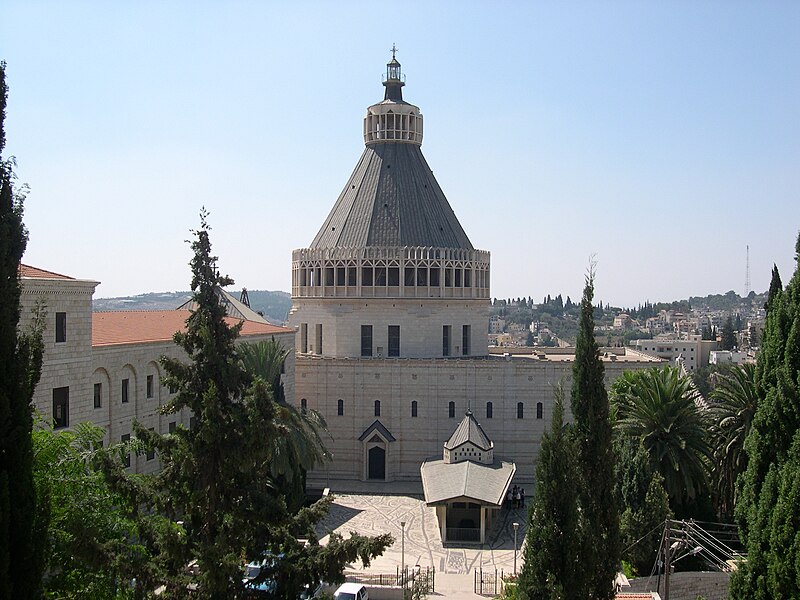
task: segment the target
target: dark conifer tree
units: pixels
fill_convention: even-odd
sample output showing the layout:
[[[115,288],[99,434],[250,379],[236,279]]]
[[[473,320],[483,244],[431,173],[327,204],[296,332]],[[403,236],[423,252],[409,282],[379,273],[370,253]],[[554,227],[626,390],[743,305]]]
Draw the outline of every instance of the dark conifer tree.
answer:
[[[736,337],[732,317],[729,315],[724,323],[721,336],[721,346],[723,350],[733,350],[736,345]]]
[[[563,422],[563,391],[559,385],[556,394],[550,430],[542,438],[537,464],[535,496],[529,510],[523,567],[518,582],[519,597],[523,600],[560,600],[579,597],[571,584],[582,568],[581,563],[578,507],[577,502],[579,485],[575,475],[577,471],[577,452],[574,438]]]
[[[327,546],[319,546],[312,526],[325,514],[331,498],[291,515],[287,509],[284,493],[269,476],[274,437],[287,433],[275,419],[277,406],[266,380],[252,377],[243,366],[235,346],[241,325],[230,326],[216,290],[233,282],[220,274],[212,252],[205,212],[201,213],[201,228],[194,232],[191,286],[195,308],[187,321],[186,331],[175,334],[174,339],[190,359],[188,363],[165,357],[161,360],[166,373],[164,384],[177,390],[177,396],[161,410],[171,414],[186,408],[193,413],[193,426],[162,436],[136,424],[136,436],[159,451],[163,469],[151,480],[155,495],[152,506],[184,522],[185,534],[175,537],[174,532],[165,532],[156,546],[166,555],[160,559],[173,571],[170,581],[171,593],[185,592],[186,575],[175,568],[196,558],[200,572],[195,581],[203,598],[235,598],[243,595],[243,562],[270,554],[275,557],[259,576],[276,580],[278,597],[296,598],[304,584],[339,581],[344,565],[359,558],[367,563],[393,541],[389,534],[371,538],[353,534],[348,540],[333,534]],[[297,541],[306,538],[309,545]]]
[[[578,460],[581,485],[579,493],[579,503],[582,517],[581,544],[582,571],[586,576],[583,598],[610,599],[614,597],[613,583],[620,561],[619,509],[614,492],[616,463],[612,445],[612,425],[609,413],[609,402],[604,379],[604,370],[594,332],[593,284],[594,274],[593,265],[587,276],[582,300],[571,393],[571,403],[578,448]]]
[[[40,375],[43,350],[40,319],[34,321],[35,327],[29,332],[19,332],[21,286],[19,278],[20,263],[27,244],[27,232],[23,223],[23,195],[14,190],[13,161],[3,158],[5,139],[4,124],[7,94],[5,78],[5,63],[0,63],[0,598],[37,598],[41,592],[44,535],[36,535],[37,505],[32,471],[33,461],[31,433],[33,424],[31,399]]]
[[[786,289],[782,290],[777,269],[773,269],[773,276],[767,301],[767,315],[761,349],[756,366],[756,384],[759,401],[745,445],[748,459],[747,469],[737,481],[741,492],[735,512],[741,536],[746,545],[748,558],[732,576],[730,597],[738,600],[800,598],[800,583],[797,576],[797,566],[800,562],[800,540],[798,518],[800,511],[800,492],[798,476],[800,472],[800,268],[796,270]],[[800,261],[800,235],[796,247],[796,258]]]

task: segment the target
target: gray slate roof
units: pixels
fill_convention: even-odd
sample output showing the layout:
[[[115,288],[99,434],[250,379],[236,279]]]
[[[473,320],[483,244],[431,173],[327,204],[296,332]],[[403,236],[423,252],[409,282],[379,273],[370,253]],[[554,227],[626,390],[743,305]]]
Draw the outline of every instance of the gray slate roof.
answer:
[[[367,145],[356,167],[326,220],[311,244],[310,248],[333,248],[337,247],[360,248],[371,246],[398,247],[413,246],[474,249],[433,175],[418,145],[409,143],[387,142]]]
[[[270,324],[269,321],[236,298],[228,292],[218,287],[216,291],[220,299],[220,303],[225,307],[227,316],[250,321],[266,324]],[[188,310],[195,311],[196,305],[193,299],[189,299],[175,310]]]
[[[467,442],[471,443],[480,449],[486,451],[490,450],[494,445],[475,418],[472,412],[468,410],[454,432],[444,446],[447,450],[452,450]]]
[[[431,505],[461,498],[495,506],[501,506],[516,470],[516,465],[512,462],[497,459],[492,465],[482,464],[467,460],[449,465],[442,460],[429,460],[424,462],[420,469],[426,503]]]

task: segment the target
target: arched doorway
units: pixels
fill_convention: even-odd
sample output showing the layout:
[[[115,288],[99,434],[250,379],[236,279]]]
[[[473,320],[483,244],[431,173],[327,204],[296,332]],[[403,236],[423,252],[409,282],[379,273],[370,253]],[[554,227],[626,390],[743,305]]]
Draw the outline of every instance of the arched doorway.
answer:
[[[373,480],[385,480],[386,472],[386,450],[381,446],[374,446],[368,450],[368,479]]]

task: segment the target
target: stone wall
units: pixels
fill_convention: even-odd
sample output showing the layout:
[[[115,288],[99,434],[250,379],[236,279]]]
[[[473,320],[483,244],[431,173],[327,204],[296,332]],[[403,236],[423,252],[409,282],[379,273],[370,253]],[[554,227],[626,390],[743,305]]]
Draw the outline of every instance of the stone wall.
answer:
[[[670,581],[670,600],[696,600],[700,596],[707,600],[726,600],[728,596],[730,573],[716,572],[680,572],[671,574]],[[625,589],[626,592],[638,592],[655,591],[656,577],[630,579],[631,588]],[[660,593],[663,598],[664,590],[664,579],[662,575]]]

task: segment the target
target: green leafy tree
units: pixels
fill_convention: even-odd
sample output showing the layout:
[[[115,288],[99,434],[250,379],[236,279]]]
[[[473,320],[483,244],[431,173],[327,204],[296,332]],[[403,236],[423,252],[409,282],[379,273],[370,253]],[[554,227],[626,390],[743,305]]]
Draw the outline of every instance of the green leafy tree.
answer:
[[[604,380],[604,370],[594,332],[594,308],[592,304],[594,292],[594,272],[592,266],[587,276],[581,304],[581,312],[571,391],[571,404],[578,450],[579,475],[581,484],[579,491],[579,504],[582,518],[581,535],[581,554],[585,578],[579,582],[585,598],[614,598],[613,582],[620,562],[619,509],[614,492],[615,457],[612,446],[612,425],[609,415],[609,403]]]
[[[697,393],[689,378],[681,374],[677,367],[666,367],[626,372],[612,384],[612,393],[615,403],[619,428],[626,435],[642,442],[649,455],[653,469],[661,474],[673,507],[694,499],[707,489],[707,462],[711,456],[706,434],[707,424],[697,404]]]
[[[281,343],[274,339],[253,343],[242,343],[237,347],[244,369],[253,377],[259,377],[268,383],[277,404],[275,420],[281,434],[272,438],[272,457],[270,461],[270,472],[278,487],[285,490],[288,507],[294,513],[305,501],[305,476],[308,471],[330,460],[331,456],[324,445],[323,436],[330,436],[324,417],[316,410],[300,410],[286,402],[281,377],[288,351],[282,347]]]
[[[729,314],[723,326],[721,336],[721,341],[720,343],[723,350],[733,350],[736,346],[736,337],[732,318]]]
[[[762,347],[758,358],[755,377],[759,401],[745,445],[747,456],[747,469],[739,479],[740,493],[735,512],[741,535],[746,544],[748,558],[733,575],[731,583],[731,597],[738,599],[795,598],[800,596],[797,568],[800,552],[800,530],[797,486],[800,461],[800,269],[796,270],[786,289],[782,291],[777,269],[773,269],[773,277],[766,305],[767,311]],[[796,259],[800,261],[800,235],[796,245]]]
[[[556,390],[556,394],[550,431],[543,435],[538,458],[536,487],[534,498],[529,510],[523,567],[518,580],[518,596],[523,600],[554,600],[580,597],[570,584],[581,570],[579,519],[577,500],[579,485],[575,477],[577,469],[577,451],[575,440],[563,422],[563,389],[560,385]]]
[[[755,367],[752,363],[734,366],[720,373],[717,386],[710,395],[713,402],[711,409],[712,426],[710,438],[713,446],[713,466],[712,473],[713,487],[717,495],[716,502],[718,515],[726,519],[732,518],[736,498],[735,480],[746,470],[747,460],[744,445],[751,428],[753,418],[758,404],[758,396],[755,381]]]
[[[131,504],[134,496],[113,492],[99,466],[104,457],[122,468],[120,454],[132,451],[128,445],[100,450],[105,431],[88,423],[80,423],[73,430],[56,432],[45,426],[36,429],[32,435],[35,459],[34,472],[38,496],[48,500],[50,517],[47,532],[45,595],[51,598],[91,598],[95,599],[134,598],[156,588],[159,573],[142,539],[151,537],[150,532],[139,526],[159,523],[164,528],[172,524],[154,513],[141,520],[134,518],[137,506]]]
[[[664,485],[663,477],[653,469],[648,452],[641,440],[621,434],[615,437],[615,447],[618,458],[617,492],[621,500],[622,510],[620,527],[622,542],[624,549],[622,558],[631,565],[636,573],[647,573],[655,561],[663,529],[658,526],[671,516],[668,497]]]
[[[0,62],[0,598],[36,598],[40,594],[43,563],[43,523],[46,519],[46,511],[42,511],[42,502],[37,501],[33,479],[32,418],[32,397],[40,376],[43,353],[41,312],[34,318],[32,327],[24,333],[19,331],[21,287],[19,277],[20,263],[27,244],[27,231],[23,223],[23,208],[24,194],[14,189],[13,161],[4,159],[2,153],[5,143],[4,125],[7,95],[4,62]]]
[[[187,583],[196,584],[199,598],[238,598],[245,593],[242,577],[244,562],[268,555],[274,557],[255,581],[275,579],[278,597],[295,598],[304,584],[341,580],[343,566],[359,558],[367,563],[393,541],[389,535],[370,538],[353,534],[348,540],[333,534],[326,546],[320,546],[313,527],[325,513],[332,499],[326,499],[290,515],[283,494],[271,477],[270,464],[274,456],[274,438],[284,432],[276,418],[279,408],[267,381],[260,377],[253,378],[243,366],[236,345],[240,325],[229,327],[216,290],[233,282],[219,273],[211,249],[206,212],[201,213],[201,228],[193,233],[191,269],[194,310],[187,320],[186,329],[173,337],[189,358],[189,363],[162,357],[166,384],[178,390],[173,400],[162,408],[166,414],[189,408],[194,416],[194,425],[162,436],[137,424],[134,430],[146,446],[157,449],[163,469],[146,482],[153,494],[147,504],[174,520],[181,519],[183,534],[177,539],[167,533],[155,542],[168,573],[166,595],[185,597]],[[197,570],[189,573],[183,568],[192,560],[197,560]]]

